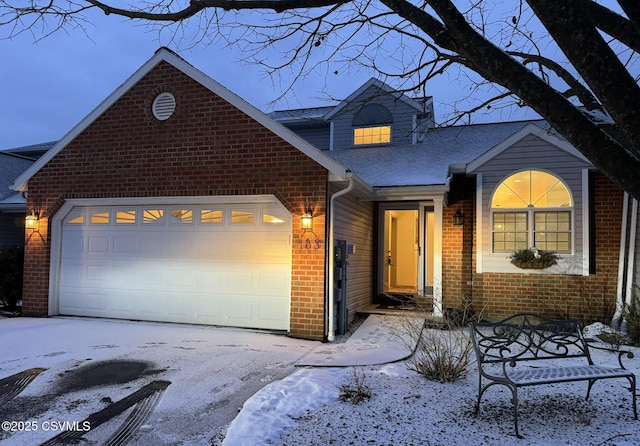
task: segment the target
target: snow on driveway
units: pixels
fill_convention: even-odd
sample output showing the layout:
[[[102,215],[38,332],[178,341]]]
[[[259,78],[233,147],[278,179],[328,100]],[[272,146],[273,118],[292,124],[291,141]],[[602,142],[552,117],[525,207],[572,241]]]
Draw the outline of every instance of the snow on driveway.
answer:
[[[229,328],[77,318],[0,318],[0,379],[34,368],[45,368],[20,394],[0,408],[0,421],[13,422],[13,429],[0,430],[0,443],[18,446],[39,444],[59,434],[64,422],[83,430],[82,421],[132,394],[150,383],[169,381],[168,387],[160,390],[161,396],[150,415],[137,430],[130,445],[206,445],[219,428],[230,422],[246,400],[267,384],[284,378],[295,371],[294,365],[319,343],[263,332]],[[83,444],[103,444],[126,414],[83,434]]]

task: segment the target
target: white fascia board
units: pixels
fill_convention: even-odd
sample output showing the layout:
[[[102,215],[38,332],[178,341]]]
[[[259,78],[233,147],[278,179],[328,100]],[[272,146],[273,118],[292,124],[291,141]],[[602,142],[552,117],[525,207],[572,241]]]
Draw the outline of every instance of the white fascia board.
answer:
[[[544,129],[533,123],[529,123],[524,127],[483,154],[467,165],[466,172],[471,173],[477,170],[484,164],[515,144],[522,139],[529,135],[535,136],[581,160],[586,163],[591,164],[589,160],[580,152],[567,141],[552,134],[548,130]]]
[[[13,182],[11,188],[18,191],[23,191],[27,189],[28,180],[83,131],[156,66],[163,61],[168,63],[208,89],[243,112],[312,159],[333,174],[341,178],[347,179],[348,169],[333,159],[324,154],[318,149],[241,98],[188,63],[169,49],[162,47],[155,54],[121,85],[105,99],[45,154]]]
[[[358,198],[362,201],[407,201],[424,200],[443,199],[449,190],[448,185],[434,185],[432,186],[406,186],[390,187],[374,188],[373,195]]]

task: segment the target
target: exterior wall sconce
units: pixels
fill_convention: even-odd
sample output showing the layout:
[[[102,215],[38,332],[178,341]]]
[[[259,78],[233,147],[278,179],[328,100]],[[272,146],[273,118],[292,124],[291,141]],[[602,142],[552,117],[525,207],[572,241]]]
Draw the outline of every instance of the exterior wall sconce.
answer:
[[[464,216],[461,212],[459,208],[454,215],[453,218],[453,225],[457,226],[461,226],[464,225]]]
[[[37,232],[39,229],[39,218],[36,214],[34,210],[32,210],[30,214],[25,217],[25,228]]]
[[[312,231],[313,223],[313,212],[311,208],[308,203],[305,206],[305,211],[301,216],[300,218],[301,222],[301,229],[306,232],[308,231]]]

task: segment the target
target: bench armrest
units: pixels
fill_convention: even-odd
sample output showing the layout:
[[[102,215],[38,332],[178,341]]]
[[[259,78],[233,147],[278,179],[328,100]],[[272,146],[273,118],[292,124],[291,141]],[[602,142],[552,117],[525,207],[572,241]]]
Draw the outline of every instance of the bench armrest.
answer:
[[[606,351],[618,354],[618,362],[621,368],[626,370],[622,362],[623,355],[630,359],[634,359],[634,352],[627,350],[623,350],[605,347],[595,345],[591,343],[587,342],[588,348],[592,348],[598,350]]]

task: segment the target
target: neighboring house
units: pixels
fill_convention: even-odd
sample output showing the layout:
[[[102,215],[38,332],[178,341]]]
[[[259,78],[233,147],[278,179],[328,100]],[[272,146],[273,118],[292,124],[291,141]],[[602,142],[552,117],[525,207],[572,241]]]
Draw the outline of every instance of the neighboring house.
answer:
[[[0,246],[24,246],[25,233],[24,228],[24,223],[27,201],[22,194],[10,189],[15,179],[20,175],[51,147],[54,143],[47,143],[32,146],[0,151]]]
[[[14,190],[28,191],[28,209],[39,215],[39,229],[27,231],[23,314],[39,316],[61,314],[222,325],[280,330],[309,339],[331,340],[356,312],[417,295],[433,301],[434,316],[468,303],[491,319],[522,310],[590,318],[611,317],[615,304],[628,298],[633,280],[637,205],[542,121],[435,128],[432,98],[411,99],[373,78],[336,106],[263,114],[164,47],[13,183]],[[543,270],[521,270],[509,263],[510,252],[532,246],[560,253],[559,264]]]

